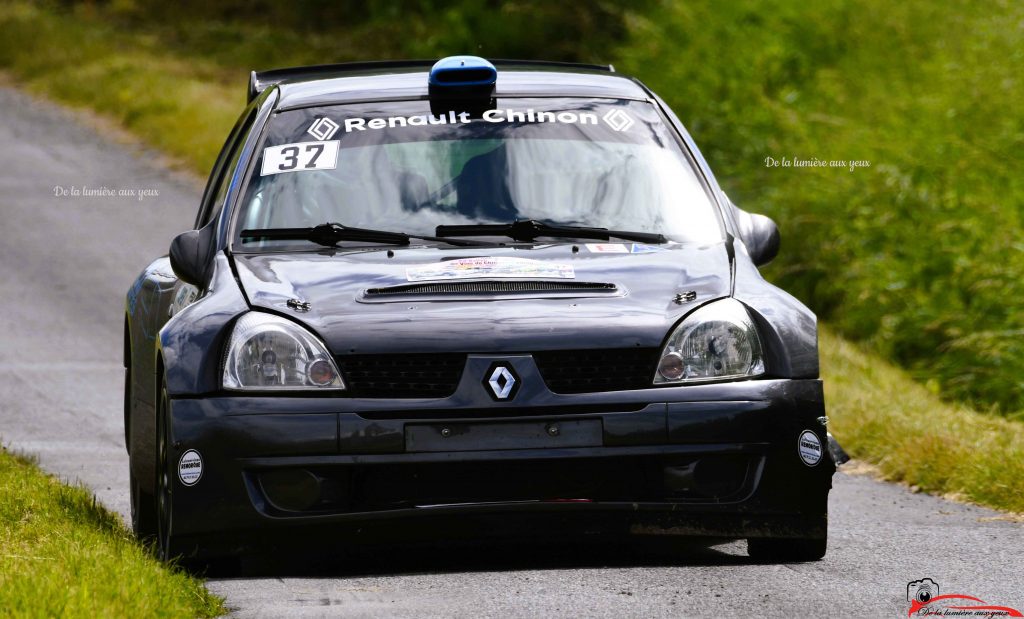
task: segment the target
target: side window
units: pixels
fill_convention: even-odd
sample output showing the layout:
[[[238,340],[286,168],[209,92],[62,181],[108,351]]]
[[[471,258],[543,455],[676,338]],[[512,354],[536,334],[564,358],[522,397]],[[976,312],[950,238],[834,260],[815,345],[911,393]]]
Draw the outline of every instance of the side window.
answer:
[[[216,161],[205,189],[195,224],[195,230],[204,227],[220,213],[230,181],[230,174],[238,160],[242,146],[256,117],[257,108],[251,108],[246,110],[236,123],[225,143]]]

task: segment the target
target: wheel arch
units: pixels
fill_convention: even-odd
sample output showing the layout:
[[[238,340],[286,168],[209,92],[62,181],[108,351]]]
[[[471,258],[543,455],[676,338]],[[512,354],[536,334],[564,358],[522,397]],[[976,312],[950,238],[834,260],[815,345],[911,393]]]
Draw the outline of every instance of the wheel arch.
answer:
[[[249,306],[241,292],[225,255],[221,252],[216,255],[213,280],[207,293],[174,315],[159,332],[154,352],[154,368],[159,362],[170,397],[203,395],[221,391],[220,373],[222,352],[230,332],[230,326],[237,316],[249,310]]]
[[[793,296],[765,280],[751,261],[744,246],[739,245],[735,260],[736,269],[734,297],[752,309],[754,319],[767,344],[770,364],[779,375],[788,378],[819,378],[818,324],[816,315],[806,306]]]

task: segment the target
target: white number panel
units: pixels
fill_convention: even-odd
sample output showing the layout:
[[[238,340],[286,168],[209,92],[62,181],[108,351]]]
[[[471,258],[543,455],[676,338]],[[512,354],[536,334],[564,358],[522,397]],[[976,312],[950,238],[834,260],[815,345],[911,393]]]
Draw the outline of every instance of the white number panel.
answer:
[[[261,176],[288,172],[329,169],[335,169],[337,162],[339,141],[322,141],[320,142],[306,142],[282,145],[265,148],[264,152]]]

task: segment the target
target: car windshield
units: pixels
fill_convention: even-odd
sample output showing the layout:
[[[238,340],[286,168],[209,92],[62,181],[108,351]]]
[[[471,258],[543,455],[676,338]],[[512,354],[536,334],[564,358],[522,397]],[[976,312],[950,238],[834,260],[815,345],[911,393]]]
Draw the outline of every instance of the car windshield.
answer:
[[[493,109],[475,113],[433,110],[428,101],[351,104],[289,110],[273,115],[235,224],[235,249],[245,251],[310,243],[241,235],[241,231],[283,228],[308,228],[329,222],[354,227],[434,236],[438,226],[504,224],[525,219],[563,226],[582,226],[661,234],[676,242],[712,242],[722,239],[720,222],[694,167],[652,103],[605,99],[539,99],[501,98]]]

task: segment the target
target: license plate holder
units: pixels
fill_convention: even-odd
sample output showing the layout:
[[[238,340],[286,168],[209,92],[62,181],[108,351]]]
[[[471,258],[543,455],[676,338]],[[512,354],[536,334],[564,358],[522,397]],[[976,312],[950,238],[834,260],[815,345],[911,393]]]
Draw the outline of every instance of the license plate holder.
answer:
[[[603,426],[600,419],[585,420],[471,423],[466,422],[410,424],[405,425],[405,444],[407,452],[487,451],[499,450],[592,447],[603,446]]]

